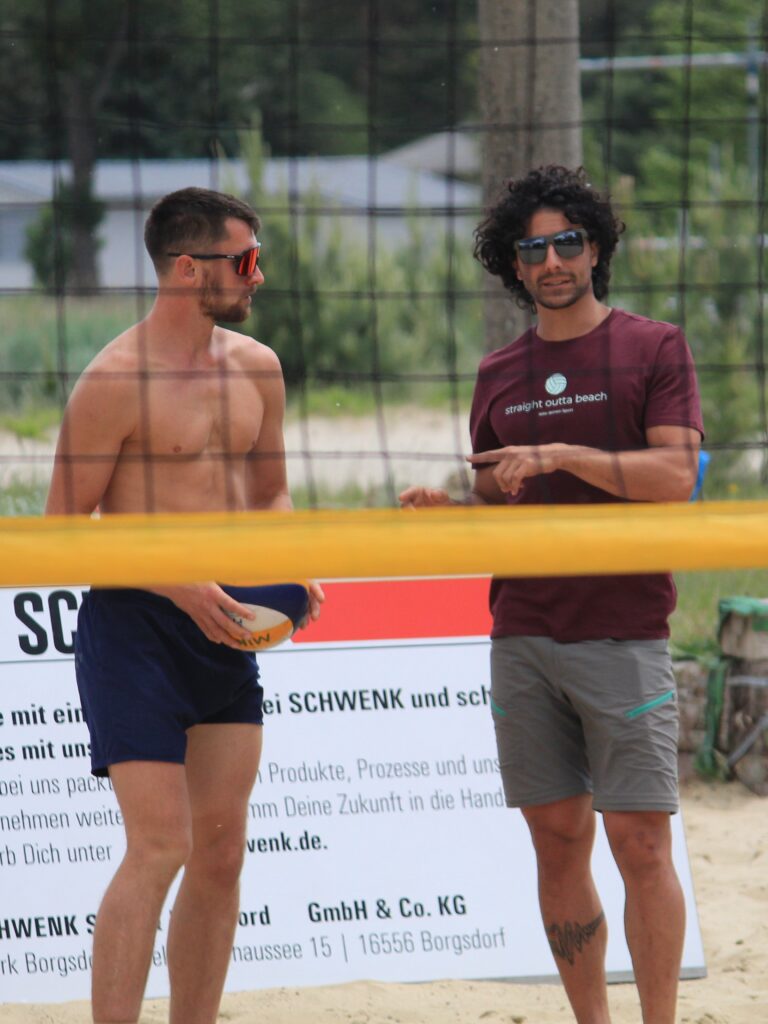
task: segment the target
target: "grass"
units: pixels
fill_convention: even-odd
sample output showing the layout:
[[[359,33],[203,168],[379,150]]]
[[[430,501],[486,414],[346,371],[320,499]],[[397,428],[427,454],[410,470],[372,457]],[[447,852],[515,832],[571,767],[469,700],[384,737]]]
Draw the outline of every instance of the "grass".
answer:
[[[454,382],[444,381],[387,381],[380,383],[378,393],[372,382],[362,386],[322,385],[309,382],[301,395],[297,386],[288,384],[288,414],[295,418],[305,414],[327,417],[344,416],[373,416],[380,404],[387,409],[400,405],[417,405],[425,409],[439,411],[449,411],[457,400],[468,416],[474,389],[474,379]]]
[[[57,405],[32,405],[12,413],[0,414],[0,429],[15,434],[19,439],[34,440],[44,440],[53,429],[57,428],[61,420],[61,408]]]
[[[292,498],[295,509],[310,509],[315,508],[334,509],[384,508],[393,506],[387,487],[379,486],[364,488],[355,483],[349,483],[340,489],[331,489],[321,484],[316,487],[314,494],[310,494],[309,489],[305,486],[292,488]]]
[[[355,389],[342,386],[308,387],[300,396],[298,388],[294,386],[289,393],[287,414],[297,419],[306,414],[324,417],[351,416],[366,416],[374,413],[376,406],[376,400],[371,388]]]
[[[0,516],[34,516],[41,515],[44,508],[47,491],[47,483],[32,483],[14,482],[0,489]]]
[[[706,656],[717,652],[718,603],[720,599],[731,596],[742,595],[759,597],[768,596],[768,569],[747,569],[677,573],[675,579],[678,589],[678,605],[670,621],[673,653],[677,656]]]
[[[68,297],[66,303],[36,295],[0,296],[0,319],[3,325],[3,369],[9,372],[0,392],[0,411],[13,417],[18,416],[20,410],[60,407],[75,379],[100,348],[142,315],[137,297],[105,294],[90,298]]]

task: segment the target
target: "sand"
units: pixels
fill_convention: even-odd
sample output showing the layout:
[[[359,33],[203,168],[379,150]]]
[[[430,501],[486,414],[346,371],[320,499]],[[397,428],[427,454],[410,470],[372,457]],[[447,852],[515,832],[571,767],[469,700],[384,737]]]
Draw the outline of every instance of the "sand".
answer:
[[[685,826],[709,977],[680,983],[678,1024],[764,1024],[768,1019],[768,800],[755,796],[738,782],[711,784],[695,779],[684,783],[682,791]],[[559,984],[530,985],[440,980],[432,983],[400,985],[367,981],[321,988],[270,989],[225,995],[219,1022],[232,1024],[458,1024],[563,1024],[573,1019]],[[0,1004],[0,1024],[89,1024],[91,1018],[85,1001],[62,1004]],[[614,1024],[639,1024],[641,1019],[636,992],[631,984],[610,985],[609,994]],[[141,1024],[159,1024],[167,1020],[167,1001],[156,1000],[145,1003]]]
[[[713,785],[690,779],[682,789],[685,826],[709,977],[680,983],[678,1024],[768,1024],[768,800],[753,795],[738,782]],[[225,995],[219,1021],[240,1024],[440,1024],[558,1024],[574,1020],[559,985],[530,985],[442,980],[426,984],[397,985],[368,981],[324,988],[270,989]],[[361,430],[359,421],[312,419],[303,425],[288,423],[286,433],[292,482],[306,487],[304,451],[312,451],[315,481],[327,487],[337,487],[354,482],[363,487],[380,485],[389,472],[402,484],[410,481],[438,485],[461,464],[455,454],[464,448],[455,419],[413,409],[400,409],[377,429]],[[91,1024],[87,1002],[59,1004],[0,1004],[0,1024]],[[35,477],[47,473],[53,441],[21,442],[0,433],[0,485],[4,475]],[[639,1024],[641,1018],[634,985],[611,985],[609,994],[614,1024]],[[145,1003],[141,1024],[159,1024],[167,1020],[167,1001],[153,1000]],[[392,458],[386,466],[379,455],[382,429]]]
[[[292,489],[307,489],[311,483],[320,490],[321,501],[346,488],[354,487],[364,492],[374,489],[388,490],[388,481],[396,491],[412,482],[437,487],[454,477],[459,485],[467,471],[463,457],[470,449],[467,410],[455,415],[436,409],[423,409],[409,404],[384,407],[380,416],[308,416],[304,418],[288,417],[285,426],[285,442],[289,480]],[[39,439],[25,439],[0,429],[0,486],[7,486],[14,481],[45,483],[50,477],[58,430],[52,429]]]

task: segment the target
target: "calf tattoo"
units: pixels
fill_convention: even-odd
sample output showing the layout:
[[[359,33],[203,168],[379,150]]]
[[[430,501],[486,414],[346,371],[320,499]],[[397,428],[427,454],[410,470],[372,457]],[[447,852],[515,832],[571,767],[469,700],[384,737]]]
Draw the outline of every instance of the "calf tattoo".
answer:
[[[583,947],[590,941],[604,920],[605,913],[601,911],[597,917],[586,925],[582,925],[577,922],[565,922],[562,926],[556,923],[552,924],[545,929],[551,949],[555,956],[566,960],[573,966],[576,954],[581,952]]]

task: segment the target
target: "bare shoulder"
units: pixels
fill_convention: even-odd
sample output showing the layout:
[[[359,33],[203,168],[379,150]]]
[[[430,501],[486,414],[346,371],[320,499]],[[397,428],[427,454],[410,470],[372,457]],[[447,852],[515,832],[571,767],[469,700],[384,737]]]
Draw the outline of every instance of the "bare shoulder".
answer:
[[[252,369],[280,371],[280,361],[273,349],[250,336],[234,331],[222,329],[222,339],[225,344],[228,358],[235,362],[244,369]]]
[[[135,324],[106,344],[94,357],[83,372],[82,377],[86,379],[90,377],[100,376],[117,380],[125,375],[134,374],[138,371],[140,364],[140,342],[141,324]]]
[[[112,419],[132,419],[132,409],[137,403],[139,390],[137,383],[142,363],[140,355],[140,325],[134,325],[111,341],[100,350],[84,370],[76,384],[69,402],[69,415],[91,412]]]

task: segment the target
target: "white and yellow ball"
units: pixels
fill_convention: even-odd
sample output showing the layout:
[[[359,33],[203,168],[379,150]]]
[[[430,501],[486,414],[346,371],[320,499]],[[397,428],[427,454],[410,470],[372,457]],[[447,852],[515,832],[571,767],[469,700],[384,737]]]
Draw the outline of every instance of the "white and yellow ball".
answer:
[[[240,626],[250,631],[251,635],[249,640],[238,639],[238,643],[245,649],[255,651],[268,649],[290,638],[309,613],[309,597],[306,585],[298,583],[286,583],[260,586],[244,587],[223,585],[222,589],[250,612],[253,618],[246,618],[227,612],[228,616]]]

